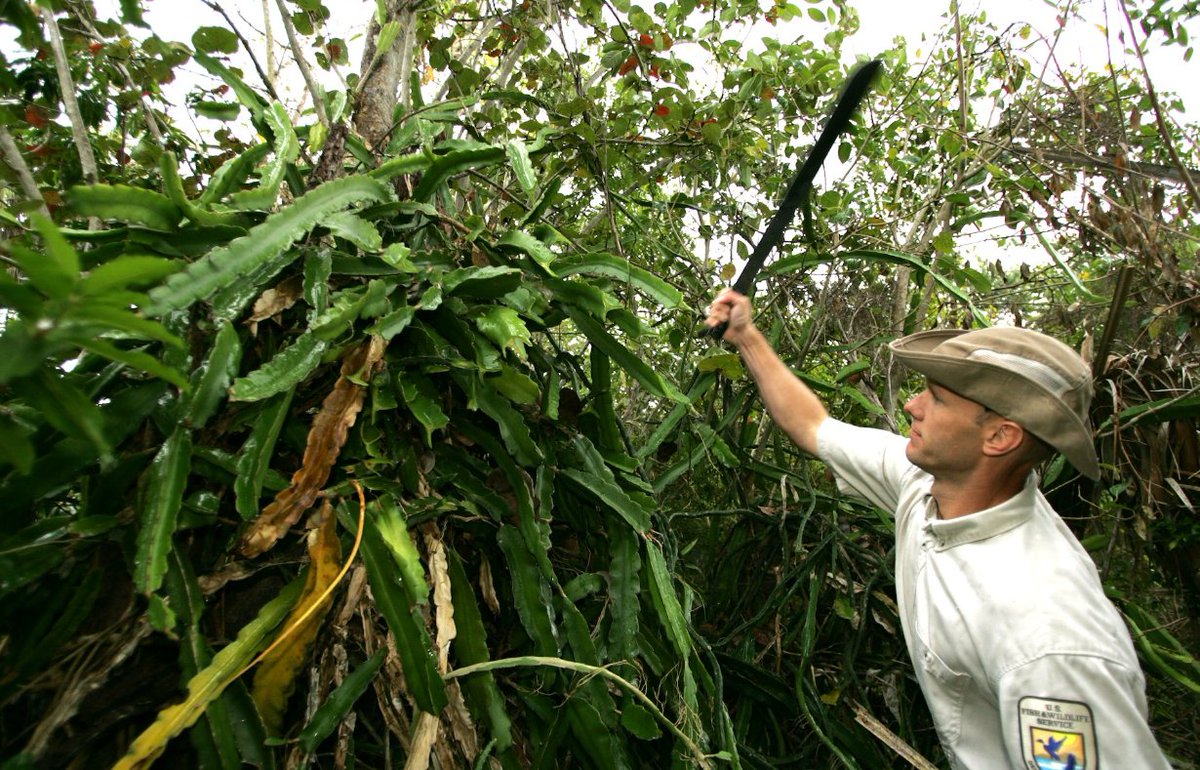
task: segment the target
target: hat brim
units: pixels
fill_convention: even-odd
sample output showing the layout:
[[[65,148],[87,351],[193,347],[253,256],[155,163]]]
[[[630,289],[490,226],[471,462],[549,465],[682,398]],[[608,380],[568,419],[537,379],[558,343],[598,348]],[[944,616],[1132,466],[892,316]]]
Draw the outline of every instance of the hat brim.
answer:
[[[1074,467],[1090,479],[1098,479],[1100,475],[1099,464],[1090,429],[1063,401],[1037,383],[1010,370],[986,361],[970,359],[934,352],[943,343],[967,332],[963,330],[940,329],[916,333],[890,343],[889,347],[898,360],[931,380],[1020,424],[1040,439],[1061,452]],[[1051,411],[1053,419],[1046,424],[1055,426],[1036,429],[1030,426],[1047,421],[1033,418],[1034,408]],[[985,379],[978,376],[982,370],[989,374]],[[1034,398],[1029,397],[1031,387]]]

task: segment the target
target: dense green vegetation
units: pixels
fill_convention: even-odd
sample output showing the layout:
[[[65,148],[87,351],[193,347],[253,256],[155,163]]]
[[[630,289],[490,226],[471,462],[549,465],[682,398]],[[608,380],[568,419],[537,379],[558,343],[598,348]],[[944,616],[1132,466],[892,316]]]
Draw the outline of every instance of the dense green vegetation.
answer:
[[[493,4],[381,0],[364,10],[361,66],[329,28],[332,2],[290,0],[272,32],[306,88],[302,101],[281,98],[275,59],[231,15],[180,43],[158,37],[131,0],[109,19],[86,0],[8,1],[0,9],[8,40],[1,63],[0,301],[0,767],[243,767],[899,767],[942,762],[926,708],[909,670],[893,599],[890,521],[885,514],[838,497],[827,477],[772,428],[735,354],[694,334],[700,314],[769,217],[851,65],[841,53],[860,21],[847,0],[775,3],[717,0]],[[1198,441],[1200,132],[1178,96],[1153,87],[1135,54],[1152,45],[1190,59],[1195,2],[1122,2],[1111,69],[1061,68],[1049,53],[1057,35],[1094,22],[1064,9],[1058,29],[1002,28],[952,7],[919,61],[902,45],[879,52],[886,70],[817,186],[810,233],[798,227],[764,273],[756,301],[760,325],[840,418],[899,429],[910,382],[880,352],[890,338],[933,325],[1023,323],[1063,337],[1094,362],[1096,439],[1104,477],[1094,485],[1055,461],[1043,473],[1046,492],[1091,552],[1135,635],[1147,674],[1154,728],[1179,767],[1196,767],[1200,704],[1200,445]],[[177,74],[199,83],[180,96]]]

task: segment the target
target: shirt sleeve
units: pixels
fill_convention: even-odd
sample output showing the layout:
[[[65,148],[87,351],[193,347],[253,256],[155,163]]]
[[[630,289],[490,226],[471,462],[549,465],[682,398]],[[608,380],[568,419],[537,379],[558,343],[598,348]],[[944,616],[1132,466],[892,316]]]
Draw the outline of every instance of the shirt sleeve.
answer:
[[[840,490],[844,493],[872,503],[888,511],[895,511],[902,486],[907,476],[917,470],[908,461],[905,454],[908,439],[887,431],[851,425],[832,418],[826,418],[819,427],[817,435],[818,455],[832,469]]]
[[[999,679],[999,705],[1005,746],[1011,767],[1036,768],[1051,766],[1081,770],[1117,770],[1171,770],[1148,725],[1142,673],[1102,656],[1082,654],[1048,654],[1010,670]]]

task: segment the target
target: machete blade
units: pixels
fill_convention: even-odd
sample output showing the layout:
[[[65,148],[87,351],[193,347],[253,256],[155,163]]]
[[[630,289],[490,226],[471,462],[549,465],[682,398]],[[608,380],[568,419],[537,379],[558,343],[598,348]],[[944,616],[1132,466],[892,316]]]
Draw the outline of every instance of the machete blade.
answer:
[[[850,76],[808,156],[793,180],[779,206],[753,250],[732,288],[740,293],[748,295],[752,292],[756,276],[763,266],[768,255],[780,242],[797,209],[804,205],[811,190],[813,182],[838,136],[844,131],[868,91],[881,66],[880,60],[873,60],[863,64]],[[705,334],[719,339],[725,332],[726,324],[707,328]]]

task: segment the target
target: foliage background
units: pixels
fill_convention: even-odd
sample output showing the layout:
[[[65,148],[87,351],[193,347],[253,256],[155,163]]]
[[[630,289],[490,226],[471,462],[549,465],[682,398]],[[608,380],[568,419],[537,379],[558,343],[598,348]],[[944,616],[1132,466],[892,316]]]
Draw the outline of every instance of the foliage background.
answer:
[[[490,4],[378,1],[349,36],[321,0],[283,3],[263,44],[234,9],[206,3],[223,21],[178,42],[159,37],[135,0],[108,11],[82,1],[0,5],[11,43],[3,51],[3,332],[0,336],[0,760],[8,767],[170,766],[902,766],[943,761],[897,633],[888,517],[836,496],[828,479],[770,426],[735,356],[693,336],[699,314],[766,221],[844,78],[861,17],[847,1],[761,4],[739,0]],[[1093,416],[1105,477],[1092,485],[1058,463],[1045,469],[1044,488],[1092,554],[1143,655],[1155,731],[1178,767],[1195,767],[1200,670],[1195,658],[1200,597],[1200,528],[1197,524],[1197,131],[1183,95],[1154,87],[1139,52],[1159,48],[1190,62],[1197,4],[1164,1],[1065,5],[1051,29],[993,25],[982,11],[951,7],[920,53],[900,44],[878,51],[887,71],[818,185],[810,233],[798,227],[758,288],[759,323],[840,418],[903,430],[900,406],[913,385],[879,353],[887,339],[933,325],[1024,323],[1064,337],[1093,361],[1098,393]],[[1108,67],[1076,67],[1055,57],[1062,37],[1100,19],[1108,30]]]

